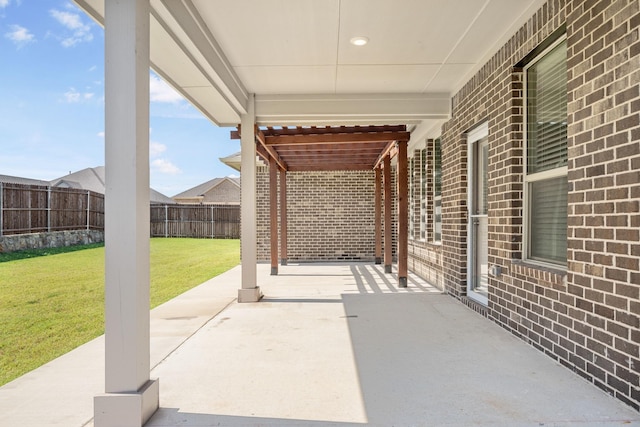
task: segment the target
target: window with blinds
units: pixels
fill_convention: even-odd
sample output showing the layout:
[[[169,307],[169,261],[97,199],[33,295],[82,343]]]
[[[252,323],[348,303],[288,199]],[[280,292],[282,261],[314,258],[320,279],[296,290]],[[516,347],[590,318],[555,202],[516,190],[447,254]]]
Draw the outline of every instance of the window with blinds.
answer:
[[[531,174],[565,166],[567,162],[567,72],[566,59],[566,40],[527,69],[527,157],[528,173]]]
[[[526,161],[527,167],[525,176],[526,190],[527,258],[538,261],[566,265],[567,234],[567,92],[566,40],[565,39],[526,68],[526,101],[527,112]]]

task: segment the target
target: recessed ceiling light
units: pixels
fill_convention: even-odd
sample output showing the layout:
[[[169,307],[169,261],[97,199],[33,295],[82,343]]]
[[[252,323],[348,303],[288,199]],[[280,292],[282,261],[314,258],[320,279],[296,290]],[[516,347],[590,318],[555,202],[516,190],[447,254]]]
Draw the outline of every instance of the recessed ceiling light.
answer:
[[[350,43],[356,46],[363,46],[367,44],[369,40],[367,37],[359,36],[358,37],[354,37],[350,39]]]

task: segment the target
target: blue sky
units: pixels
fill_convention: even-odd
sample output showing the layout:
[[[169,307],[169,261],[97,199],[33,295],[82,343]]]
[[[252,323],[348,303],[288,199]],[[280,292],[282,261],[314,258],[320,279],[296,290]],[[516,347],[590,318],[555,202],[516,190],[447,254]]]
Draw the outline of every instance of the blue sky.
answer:
[[[104,31],[71,2],[54,0],[0,0],[0,174],[50,180],[84,168],[104,165]],[[239,151],[239,141],[229,140],[229,128],[217,128],[172,89],[151,73],[150,138],[151,186],[162,193],[171,196],[213,178],[234,175],[239,173],[217,159]]]

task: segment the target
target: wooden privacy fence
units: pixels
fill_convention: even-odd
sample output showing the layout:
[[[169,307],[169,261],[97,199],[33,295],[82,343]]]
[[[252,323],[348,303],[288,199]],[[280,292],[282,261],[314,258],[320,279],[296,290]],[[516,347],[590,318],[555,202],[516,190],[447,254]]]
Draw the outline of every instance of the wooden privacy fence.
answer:
[[[8,235],[70,230],[104,230],[104,195],[86,190],[6,183],[0,182],[0,236]]]
[[[70,230],[104,230],[104,194],[85,190],[7,183],[0,182],[0,236]],[[240,207],[227,205],[201,205],[153,204],[150,208],[151,219],[150,230],[152,237],[236,238],[240,238]]]
[[[231,238],[236,239],[240,237],[240,206],[236,205],[151,205],[151,237],[187,237],[210,238]]]

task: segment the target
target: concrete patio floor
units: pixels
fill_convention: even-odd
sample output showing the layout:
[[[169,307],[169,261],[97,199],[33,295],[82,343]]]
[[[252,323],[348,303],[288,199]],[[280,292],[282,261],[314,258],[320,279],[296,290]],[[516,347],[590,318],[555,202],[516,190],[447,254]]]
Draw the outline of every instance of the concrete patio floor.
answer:
[[[160,409],[146,426],[349,426],[354,425],[411,426],[640,426],[640,414],[609,396],[513,336],[412,275],[407,289],[397,289],[395,277],[383,274],[383,267],[360,263],[288,265],[280,268],[279,276],[269,276],[270,265],[258,265],[258,278],[265,297],[260,303],[235,304],[241,274],[238,267],[151,311],[152,377],[160,377]],[[103,392],[104,340],[99,338],[0,388],[0,426],[92,426],[92,396]]]

